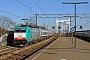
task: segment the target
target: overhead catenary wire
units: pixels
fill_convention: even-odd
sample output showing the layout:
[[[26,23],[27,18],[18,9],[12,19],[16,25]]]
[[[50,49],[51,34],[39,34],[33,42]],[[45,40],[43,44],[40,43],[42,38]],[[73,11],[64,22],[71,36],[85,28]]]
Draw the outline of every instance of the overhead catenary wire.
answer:
[[[11,15],[15,16],[19,18],[23,18],[20,16],[16,15],[3,10],[0,10],[1,11]]]
[[[45,12],[41,9],[41,7],[35,2],[37,1],[33,0],[34,2],[43,13]]]
[[[24,7],[20,6],[21,5],[17,3],[13,0],[8,0],[8,1],[19,8],[27,13],[30,13],[24,9],[22,8]]]
[[[31,9],[21,2],[22,1],[16,0],[18,2],[31,11],[36,14],[36,12]]]
[[[46,12],[47,14],[48,12],[47,11],[39,0],[38,1],[43,8]],[[47,26],[49,26],[50,23],[51,25],[50,20],[50,19],[49,17],[48,25]],[[47,28],[48,28],[48,27],[47,27]]]
[[[36,12],[25,5],[25,4],[18,0],[16,0],[17,2],[26,8],[30,11],[36,14]],[[28,21],[30,21],[29,19]]]
[[[47,14],[48,12],[47,11],[40,1],[41,0],[38,0],[38,1],[43,8],[46,12]],[[50,22],[50,17],[48,21],[48,27],[50,23],[52,25]]]
[[[21,2],[22,1],[16,0],[18,2],[28,9],[34,13],[37,13],[31,9]]]
[[[39,0],[38,0],[40,4],[47,13],[49,13],[47,11]]]
[[[21,2],[22,1],[16,0],[18,2],[28,9],[34,13],[37,13],[31,9]],[[34,0],[33,0],[35,4],[39,7],[42,12],[44,13],[44,12]],[[45,19],[44,18],[44,20],[45,20]]]
[[[36,2],[37,1],[33,0],[34,2],[41,11],[45,14],[45,13],[41,8]],[[44,23],[43,21],[43,26],[45,26]],[[45,19],[44,18],[44,20],[45,20]]]
[[[19,18],[23,18],[23,17],[14,14],[6,11],[4,10],[0,10],[2,12],[9,14]],[[10,2],[18,7],[21,9],[23,9],[19,7],[19,6],[17,6],[18,4],[15,1],[12,0],[12,1],[8,0]],[[13,1],[13,2],[12,1]],[[15,3],[16,3],[16,4]],[[24,11],[25,11],[25,10]]]

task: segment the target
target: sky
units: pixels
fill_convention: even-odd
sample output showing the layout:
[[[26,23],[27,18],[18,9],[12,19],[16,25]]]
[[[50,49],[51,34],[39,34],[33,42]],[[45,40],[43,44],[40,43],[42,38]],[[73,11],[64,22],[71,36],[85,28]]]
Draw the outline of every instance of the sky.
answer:
[[[33,17],[35,20],[34,15],[35,14],[37,13],[38,14],[74,14],[74,5],[72,4],[62,4],[62,2],[88,2],[88,4],[84,4],[80,5],[81,4],[76,5],[76,13],[86,14],[90,14],[90,7],[89,9],[90,5],[90,0],[0,0],[0,16],[4,16],[2,15],[12,18],[12,20],[18,24],[23,23],[24,25],[24,21],[21,20],[24,18],[30,19],[28,18]],[[37,25],[41,26],[45,25],[46,26],[55,26],[56,24],[56,19],[61,20],[67,20],[70,18],[45,18],[41,19],[43,18],[38,18],[37,21]],[[80,30],[80,25],[82,25],[84,31],[85,30],[90,29],[90,18],[80,18],[82,19],[78,18],[77,19],[77,24],[76,22],[77,26],[77,30]],[[71,18],[72,21],[74,21],[74,18]],[[72,22],[72,27],[74,24],[74,22]],[[65,25],[61,25],[62,27]],[[90,15],[88,16],[90,17]],[[63,27],[62,29],[64,29]],[[7,12],[9,13],[6,13]]]

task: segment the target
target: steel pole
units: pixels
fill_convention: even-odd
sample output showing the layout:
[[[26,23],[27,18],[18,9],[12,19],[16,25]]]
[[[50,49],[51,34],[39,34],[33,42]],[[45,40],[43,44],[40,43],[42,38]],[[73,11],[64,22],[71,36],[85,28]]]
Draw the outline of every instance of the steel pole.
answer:
[[[37,26],[37,13],[36,15],[36,28]]]
[[[70,18],[70,30],[71,28],[71,16]],[[71,40],[71,29],[70,31],[70,42]]]
[[[74,4],[75,6],[74,5],[75,10],[74,14],[75,18],[74,17],[75,21],[75,33],[74,31],[75,35],[74,46],[75,48],[76,46],[76,4]]]

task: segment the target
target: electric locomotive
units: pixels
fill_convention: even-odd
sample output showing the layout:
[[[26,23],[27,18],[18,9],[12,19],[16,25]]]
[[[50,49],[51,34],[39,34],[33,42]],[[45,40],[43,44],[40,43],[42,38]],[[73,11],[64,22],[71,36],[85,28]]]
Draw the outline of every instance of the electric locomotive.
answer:
[[[14,38],[13,43],[14,45],[19,44],[24,44],[24,45],[29,42],[29,41],[32,37],[32,29],[28,26],[16,26],[14,30]]]
[[[16,45],[23,45],[33,43],[31,42],[36,41],[49,38],[50,34],[47,33],[51,32],[40,28],[31,28],[30,26],[22,25],[20,26],[16,26],[14,30],[14,35],[13,44]]]

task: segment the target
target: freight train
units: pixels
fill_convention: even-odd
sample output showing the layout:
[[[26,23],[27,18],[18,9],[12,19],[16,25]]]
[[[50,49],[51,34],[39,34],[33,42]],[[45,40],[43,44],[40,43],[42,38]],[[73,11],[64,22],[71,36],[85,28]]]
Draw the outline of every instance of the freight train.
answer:
[[[90,30],[85,30],[83,31],[76,31],[76,37],[86,39],[86,40],[90,41]],[[74,35],[75,35],[75,34],[74,33]]]
[[[13,44],[16,45],[22,45],[29,44],[33,41],[37,41],[38,39],[38,41],[44,39],[46,39],[54,35],[53,34],[51,31],[50,31],[39,28],[32,28],[28,26],[24,25],[20,26],[16,26],[14,30],[14,35]]]

